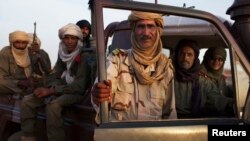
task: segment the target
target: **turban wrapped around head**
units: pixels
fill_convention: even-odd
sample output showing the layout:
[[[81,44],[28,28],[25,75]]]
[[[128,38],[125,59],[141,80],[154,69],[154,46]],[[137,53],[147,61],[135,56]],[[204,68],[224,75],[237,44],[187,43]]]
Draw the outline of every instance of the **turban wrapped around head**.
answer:
[[[157,28],[159,29],[159,32],[161,35],[163,28],[164,25],[162,15],[157,13],[146,12],[136,11],[132,11],[128,18],[130,25],[134,30],[135,23],[140,20],[155,20],[157,26],[161,28]]]
[[[64,35],[72,35],[78,37],[81,41],[83,37],[81,30],[76,24],[70,23],[66,25],[59,29],[59,38],[62,39],[66,36]]]
[[[227,53],[226,52],[225,48],[221,46],[217,46],[219,47],[212,47],[207,50],[204,56],[203,60],[202,64],[203,63],[207,70],[211,72],[213,75],[213,77],[218,78],[222,75],[223,71],[226,58]],[[209,66],[209,61],[217,55],[221,57],[222,57],[223,61],[223,65],[222,66],[219,70],[214,70],[214,69],[210,64]]]
[[[204,60],[208,60],[211,58],[209,57],[214,57],[216,55],[220,56],[224,59],[222,60],[226,60],[226,54],[227,56],[225,48],[220,46],[217,47],[212,47],[207,50],[204,57]]]
[[[19,40],[21,41],[25,41],[29,42],[29,38],[27,33],[23,31],[15,31],[9,34],[9,42],[12,43]]]
[[[28,33],[29,40],[28,47],[31,47],[33,41],[33,37],[34,39],[33,33]],[[40,48],[41,46],[41,41],[38,37],[37,35],[36,38],[37,39],[35,39],[39,46]]]

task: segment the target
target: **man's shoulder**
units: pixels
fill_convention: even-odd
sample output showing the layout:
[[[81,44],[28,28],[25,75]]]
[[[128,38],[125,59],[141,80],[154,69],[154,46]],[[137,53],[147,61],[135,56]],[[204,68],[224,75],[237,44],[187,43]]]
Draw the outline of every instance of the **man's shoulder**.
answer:
[[[1,49],[0,54],[4,54],[4,55],[8,54],[8,51],[9,53],[11,49],[10,46],[6,46]]]
[[[215,79],[211,76],[210,76],[206,70],[200,69],[199,74],[200,79],[201,79],[205,81],[205,80],[208,81],[215,81]]]

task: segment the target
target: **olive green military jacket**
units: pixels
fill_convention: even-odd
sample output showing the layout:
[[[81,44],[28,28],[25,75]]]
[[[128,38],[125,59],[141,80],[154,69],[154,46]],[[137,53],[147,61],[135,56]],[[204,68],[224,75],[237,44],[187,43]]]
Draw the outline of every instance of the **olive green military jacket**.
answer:
[[[218,116],[223,115],[227,113],[227,110],[234,110],[232,109],[226,109],[228,108],[232,108],[233,100],[233,99],[224,96],[220,94],[218,89],[212,81],[208,78],[201,75],[199,77],[200,106],[199,109],[200,109],[199,114],[201,115],[193,115],[191,116],[191,105],[192,99],[191,101],[193,83],[191,82],[181,82],[175,79],[175,89],[176,103],[176,107],[178,115],[178,118],[186,118],[196,116],[199,117],[203,117]]]
[[[48,53],[42,49],[41,49],[37,52],[31,52],[33,51],[29,50],[29,55],[31,59],[32,68],[33,72],[33,76],[36,78],[40,78],[44,76],[42,75],[46,75],[50,73],[51,71],[51,63]]]
[[[66,63],[64,63],[58,56],[58,59],[51,73],[48,75],[47,80],[47,86],[52,87],[54,87],[56,91],[56,95],[67,94],[82,94],[82,95],[90,88],[93,83],[96,76],[96,58],[95,54],[86,52],[81,52],[75,59],[70,68],[71,72],[71,76],[74,76],[74,80],[71,84],[67,84],[65,78],[61,78],[61,77],[63,73],[67,68],[66,67]]]

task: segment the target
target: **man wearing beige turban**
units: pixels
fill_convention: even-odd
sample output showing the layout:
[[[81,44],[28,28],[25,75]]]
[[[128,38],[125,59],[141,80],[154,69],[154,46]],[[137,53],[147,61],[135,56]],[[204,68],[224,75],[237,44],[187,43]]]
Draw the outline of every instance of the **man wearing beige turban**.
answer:
[[[9,39],[10,45],[3,48],[0,52],[0,90],[2,94],[25,94],[29,93],[34,84],[33,80],[31,76],[32,74],[31,61],[29,55],[27,46],[29,41],[29,38],[27,33],[23,31],[15,31],[9,34]]]
[[[46,116],[47,117],[46,122],[48,141],[63,141],[67,140],[65,131],[63,127],[64,125],[64,121],[62,116],[62,112],[65,106],[69,106],[76,103],[82,102],[87,96],[86,92],[92,83],[94,79],[91,78],[92,71],[95,71],[95,67],[91,61],[96,58],[94,58],[93,54],[87,53],[82,51],[83,44],[82,41],[82,34],[80,28],[76,25],[70,23],[59,29],[59,35],[60,41],[59,45],[58,58],[52,73],[48,76],[47,87],[40,87],[34,90],[34,94],[25,96],[22,101],[21,108],[21,119],[22,141],[30,140],[35,141],[35,129],[36,113],[33,112],[36,108],[41,106],[45,106]]]
[[[115,49],[107,58],[107,80],[96,83],[92,89],[92,103],[98,114],[99,112],[99,104],[103,101],[109,101],[111,105],[110,120],[156,120],[164,118],[176,118],[175,101],[173,93],[171,92],[173,75],[173,67],[170,59],[162,53],[162,43],[160,38],[163,28],[163,20],[161,15],[154,13],[133,11],[128,18],[132,29],[131,38],[132,47],[128,50]],[[95,121],[99,122],[97,117]]]

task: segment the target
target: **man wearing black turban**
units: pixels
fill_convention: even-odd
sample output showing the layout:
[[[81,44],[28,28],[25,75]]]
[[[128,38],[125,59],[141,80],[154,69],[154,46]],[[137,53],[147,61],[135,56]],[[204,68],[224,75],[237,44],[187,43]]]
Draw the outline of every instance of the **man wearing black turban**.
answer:
[[[91,28],[91,24],[86,20],[81,20],[77,22],[76,25],[80,27],[83,37],[83,41],[85,44],[86,48],[89,48],[90,46],[90,40]]]

